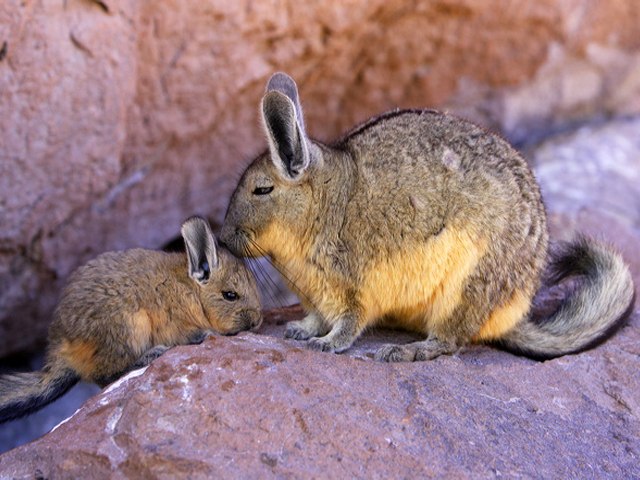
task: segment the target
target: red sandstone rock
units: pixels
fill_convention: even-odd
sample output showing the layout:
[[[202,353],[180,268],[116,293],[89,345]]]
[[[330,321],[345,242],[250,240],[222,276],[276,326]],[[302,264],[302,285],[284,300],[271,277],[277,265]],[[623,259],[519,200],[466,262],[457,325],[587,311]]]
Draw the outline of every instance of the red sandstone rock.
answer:
[[[306,350],[299,342],[281,339],[284,321],[300,317],[300,310],[290,309],[268,315],[263,333],[208,339],[203,345],[175,348],[156,361],[142,374],[116,383],[92,399],[69,420],[41,439],[0,456],[0,477],[5,478],[137,478],[414,478],[418,477],[493,478],[497,476],[535,478],[633,478],[640,475],[638,440],[640,433],[640,380],[637,374],[640,334],[637,327],[627,327],[616,338],[593,351],[538,363],[485,347],[472,347],[455,356],[414,364],[382,364],[369,358],[380,341],[403,339],[391,331],[366,334],[347,354],[337,355]]]
[[[435,107],[449,109],[504,132],[512,140],[530,139],[551,128],[595,115],[640,112],[640,8],[636,0],[605,2],[548,0],[523,4],[453,0],[408,4],[399,0],[298,2],[204,1],[159,0],[154,2],[81,0],[60,2],[27,2],[4,0],[0,8],[0,355],[28,348],[43,339],[56,296],[72,268],[103,251],[137,246],[158,247],[177,235],[179,223],[187,216],[199,212],[220,221],[236,179],[247,160],[265,146],[256,111],[265,81],[274,70],[286,70],[298,80],[310,132],[321,139],[330,139],[371,115],[396,107]]]

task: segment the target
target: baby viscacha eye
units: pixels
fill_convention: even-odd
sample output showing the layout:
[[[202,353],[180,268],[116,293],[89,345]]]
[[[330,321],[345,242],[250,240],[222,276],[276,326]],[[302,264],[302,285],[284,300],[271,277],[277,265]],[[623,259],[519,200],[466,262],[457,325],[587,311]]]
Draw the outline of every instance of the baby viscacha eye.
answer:
[[[233,302],[238,300],[239,296],[237,292],[233,291],[223,291],[222,293],[223,297],[225,300]]]

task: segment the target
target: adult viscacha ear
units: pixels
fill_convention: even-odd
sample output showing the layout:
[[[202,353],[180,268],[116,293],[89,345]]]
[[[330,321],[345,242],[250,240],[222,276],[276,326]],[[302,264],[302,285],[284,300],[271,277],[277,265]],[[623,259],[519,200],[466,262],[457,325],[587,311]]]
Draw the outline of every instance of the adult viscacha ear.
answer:
[[[208,222],[204,219],[200,217],[194,216],[186,220],[182,225],[181,232],[185,243],[188,262],[188,266],[189,276],[198,283],[203,285],[207,283],[210,277],[212,272],[219,268],[219,261],[217,251],[216,241]]]
[[[296,110],[296,117],[302,131],[304,132],[305,128],[301,105],[300,104],[297,86],[294,80],[288,75],[282,72],[277,72],[269,79],[265,93],[272,91],[279,91],[289,98],[294,105]]]
[[[271,158],[279,172],[286,178],[294,180],[300,177],[309,166],[310,160],[308,141],[304,127],[304,121],[296,84],[289,76],[283,73],[275,73],[269,81],[261,105],[262,120],[267,134]]]

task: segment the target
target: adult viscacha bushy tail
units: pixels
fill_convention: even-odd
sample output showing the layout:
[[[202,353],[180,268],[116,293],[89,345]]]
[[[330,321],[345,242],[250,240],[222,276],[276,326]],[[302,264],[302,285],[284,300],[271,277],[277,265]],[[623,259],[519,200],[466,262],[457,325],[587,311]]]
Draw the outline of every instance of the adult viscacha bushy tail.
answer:
[[[547,286],[556,284],[569,277],[576,276],[577,286],[563,301],[558,310],[548,318],[536,322],[529,318],[521,322],[501,339],[499,344],[508,350],[538,359],[547,359],[570,353],[575,353],[595,346],[610,337],[617,329],[621,327],[633,311],[635,300],[635,288],[630,272],[620,255],[611,249],[591,239],[580,236],[575,241],[561,244],[550,255]]]
[[[32,413],[60,397],[79,381],[80,377],[72,370],[68,368],[54,366],[50,367],[46,366],[43,370],[34,372],[12,374],[0,376],[0,423],[19,418]]]

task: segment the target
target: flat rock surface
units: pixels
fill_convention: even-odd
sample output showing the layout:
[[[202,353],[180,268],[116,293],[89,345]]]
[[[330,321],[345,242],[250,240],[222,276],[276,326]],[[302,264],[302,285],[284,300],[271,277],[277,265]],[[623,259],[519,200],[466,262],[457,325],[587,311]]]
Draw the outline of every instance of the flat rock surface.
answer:
[[[269,313],[262,334],[243,333],[235,337],[215,337],[198,346],[178,347],[159,358],[145,371],[137,371],[91,399],[72,418],[41,439],[0,456],[0,478],[157,478],[318,478],[392,478],[444,476],[459,478],[629,478],[640,476],[640,425],[639,378],[640,334],[637,315],[615,338],[592,351],[540,363],[485,347],[469,347],[466,351],[427,363],[385,364],[372,361],[371,356],[382,341],[407,341],[410,337],[382,330],[365,335],[348,353],[337,355],[306,350],[301,342],[281,339],[285,321],[302,316],[298,307]]]

